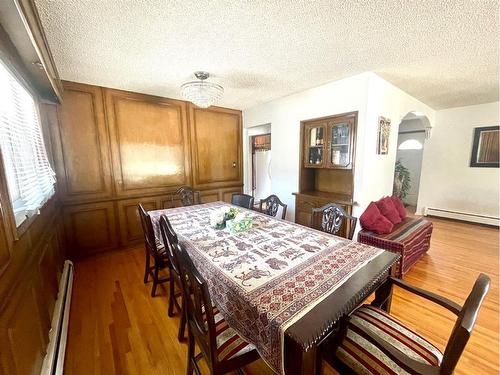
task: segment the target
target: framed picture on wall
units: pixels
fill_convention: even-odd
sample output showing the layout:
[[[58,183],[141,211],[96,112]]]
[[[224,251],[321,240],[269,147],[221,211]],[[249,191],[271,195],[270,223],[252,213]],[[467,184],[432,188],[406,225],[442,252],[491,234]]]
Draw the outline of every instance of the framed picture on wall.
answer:
[[[490,167],[497,168],[500,166],[499,161],[499,146],[500,126],[491,126],[489,127],[479,127],[474,129],[474,134],[472,152],[470,163],[470,167]]]
[[[388,154],[389,141],[390,131],[391,120],[384,117],[380,116],[378,122],[378,126],[377,149],[377,154],[384,155]]]

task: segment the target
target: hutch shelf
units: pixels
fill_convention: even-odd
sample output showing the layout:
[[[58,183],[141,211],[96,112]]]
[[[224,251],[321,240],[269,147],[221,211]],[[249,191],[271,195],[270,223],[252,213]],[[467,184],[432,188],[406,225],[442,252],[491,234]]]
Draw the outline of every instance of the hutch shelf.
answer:
[[[335,116],[309,122],[303,122],[302,128],[303,160],[303,164],[305,168],[353,169],[353,156],[356,116],[349,116],[335,117]]]

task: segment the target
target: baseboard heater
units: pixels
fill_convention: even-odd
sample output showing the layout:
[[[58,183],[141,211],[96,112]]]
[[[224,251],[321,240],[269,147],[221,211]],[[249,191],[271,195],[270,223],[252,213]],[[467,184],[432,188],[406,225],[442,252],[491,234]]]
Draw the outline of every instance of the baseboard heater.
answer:
[[[67,337],[71,299],[74,270],[73,263],[67,259],[64,264],[63,272],[60,280],[58,297],[56,301],[52,320],[52,324],[49,336],[49,342],[46,355],[42,366],[41,375],[61,375],[64,371],[64,361]]]
[[[436,208],[426,208],[424,212],[424,216],[433,216],[453,219],[478,223],[496,226],[500,226],[500,218],[492,216],[462,212]]]

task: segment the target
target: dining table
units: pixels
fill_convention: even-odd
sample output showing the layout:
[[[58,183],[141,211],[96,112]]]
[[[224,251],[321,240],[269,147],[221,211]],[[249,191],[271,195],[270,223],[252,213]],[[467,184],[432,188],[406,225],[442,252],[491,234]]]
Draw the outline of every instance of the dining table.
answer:
[[[280,374],[317,374],[321,369],[320,347],[325,340],[334,336],[339,330],[340,322],[373,293],[382,290],[375,298],[382,300],[390,291],[379,288],[385,284],[399,258],[397,254],[325,233],[308,227],[222,202],[212,202],[197,205],[149,211],[157,239],[161,241],[159,222],[161,215],[167,216],[179,239],[184,245],[198,270],[206,281],[212,300],[228,323],[240,336],[255,346],[261,357],[274,372]],[[238,208],[240,215],[251,220],[251,228],[241,232],[214,228],[210,219],[214,212],[226,212],[231,208]]]

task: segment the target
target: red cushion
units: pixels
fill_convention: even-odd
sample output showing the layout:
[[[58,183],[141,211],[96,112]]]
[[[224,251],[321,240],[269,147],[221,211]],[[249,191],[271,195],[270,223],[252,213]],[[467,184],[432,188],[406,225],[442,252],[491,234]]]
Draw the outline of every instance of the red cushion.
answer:
[[[393,228],[392,222],[382,215],[377,206],[374,202],[371,202],[367,208],[364,212],[360,217],[360,223],[363,228],[374,232],[378,234],[387,234],[391,232]]]
[[[398,197],[394,196],[391,197],[391,198],[394,205],[401,219],[402,219],[406,218],[407,214],[405,207],[403,203]]]
[[[401,219],[397,210],[391,198],[390,197],[386,197],[376,202],[377,207],[382,215],[384,216],[392,222],[390,223],[396,224],[400,223]]]

